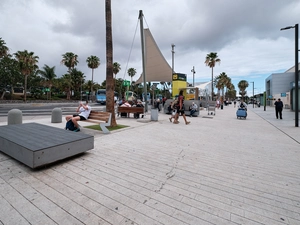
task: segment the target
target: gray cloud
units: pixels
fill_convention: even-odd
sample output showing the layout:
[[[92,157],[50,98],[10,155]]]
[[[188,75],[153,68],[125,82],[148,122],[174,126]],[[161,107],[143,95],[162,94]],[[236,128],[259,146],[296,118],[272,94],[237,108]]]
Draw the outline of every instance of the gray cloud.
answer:
[[[118,77],[126,78],[126,68],[135,67],[139,75],[141,71],[141,57],[140,34],[138,18],[139,10],[143,10],[145,16],[144,27],[149,27],[158,45],[167,61],[171,64],[171,44],[175,43],[175,70],[191,76],[190,70],[194,65],[196,69],[196,80],[209,80],[211,71],[204,63],[206,54],[212,51],[217,52],[222,61],[220,65],[215,67],[215,74],[225,72],[236,80],[252,77],[260,77],[262,82],[267,75],[277,71],[283,71],[293,66],[294,30],[282,31],[279,28],[299,23],[300,2],[296,0],[285,1],[261,0],[242,1],[234,0],[217,0],[213,1],[207,0],[151,0],[147,1],[133,0],[118,0],[112,1],[114,60],[120,63],[122,68]],[[95,72],[95,80],[100,84],[105,78],[105,46],[105,2],[92,0],[74,0],[70,1],[58,0],[21,0],[17,1],[3,0],[0,3],[0,25],[2,29],[1,37],[5,40],[12,53],[24,49],[35,52],[40,58],[39,63],[41,68],[44,64],[55,66],[58,76],[67,72],[66,68],[60,64],[62,54],[69,51],[76,53],[79,57],[78,69],[82,70],[88,79],[91,79],[91,72],[85,61],[88,56],[97,55],[101,61],[101,65]],[[130,61],[128,58],[131,50]],[[135,31],[136,35],[133,43]]]

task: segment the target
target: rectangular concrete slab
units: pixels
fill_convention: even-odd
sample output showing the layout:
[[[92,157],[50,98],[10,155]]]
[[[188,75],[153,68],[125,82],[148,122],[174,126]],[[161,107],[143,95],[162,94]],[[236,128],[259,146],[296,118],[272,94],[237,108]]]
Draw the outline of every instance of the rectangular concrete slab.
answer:
[[[0,131],[0,151],[1,151],[19,161],[32,168],[34,168],[60,160],[90,150],[94,148],[94,137],[90,135],[79,132],[74,132],[37,123],[24,123],[26,124],[21,124],[1,126]]]

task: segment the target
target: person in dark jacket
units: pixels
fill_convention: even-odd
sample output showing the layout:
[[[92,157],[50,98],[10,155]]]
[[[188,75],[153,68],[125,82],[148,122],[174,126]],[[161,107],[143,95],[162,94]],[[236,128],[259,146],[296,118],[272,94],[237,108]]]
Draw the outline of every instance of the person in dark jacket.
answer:
[[[283,104],[280,98],[278,98],[278,100],[274,103],[275,107],[276,117],[278,120],[278,113],[280,117],[281,120],[282,118],[282,114]]]

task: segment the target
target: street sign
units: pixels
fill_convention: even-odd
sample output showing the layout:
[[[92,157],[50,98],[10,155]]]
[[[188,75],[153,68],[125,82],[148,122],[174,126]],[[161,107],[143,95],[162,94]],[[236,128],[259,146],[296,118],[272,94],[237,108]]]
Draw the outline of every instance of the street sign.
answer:
[[[286,93],[281,93],[281,97],[286,97]]]
[[[122,85],[126,87],[127,85],[129,88],[130,84],[130,81],[124,80],[123,81]]]

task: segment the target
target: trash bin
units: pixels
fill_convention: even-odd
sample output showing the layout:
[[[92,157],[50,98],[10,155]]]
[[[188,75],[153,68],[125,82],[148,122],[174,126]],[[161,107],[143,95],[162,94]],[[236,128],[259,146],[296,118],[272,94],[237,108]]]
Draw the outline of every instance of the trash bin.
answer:
[[[151,108],[151,121],[158,121],[158,109],[156,108]]]

